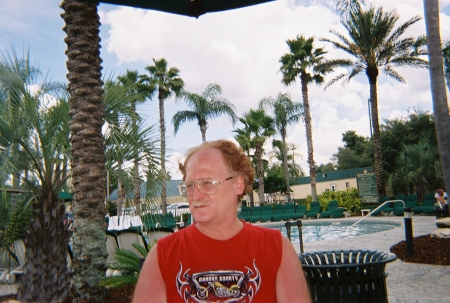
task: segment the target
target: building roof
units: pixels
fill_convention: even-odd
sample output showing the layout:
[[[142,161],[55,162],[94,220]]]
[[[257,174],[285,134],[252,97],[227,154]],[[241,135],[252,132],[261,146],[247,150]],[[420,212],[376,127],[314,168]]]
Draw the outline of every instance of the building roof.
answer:
[[[167,197],[172,197],[181,196],[178,187],[178,185],[183,181],[179,180],[170,180],[166,181],[166,193]],[[147,197],[146,196],[147,182],[143,182],[142,181],[140,190],[141,190],[140,194],[141,198]],[[109,201],[116,201],[117,199],[117,189],[116,189],[110,194],[109,199]],[[160,197],[161,195],[161,187],[159,186],[154,190],[157,192],[151,195],[155,197]],[[131,191],[127,191],[125,199],[128,200],[132,200],[133,198],[133,192]]]
[[[339,180],[356,178],[356,175],[365,171],[373,171],[373,167],[364,167],[362,168],[357,168],[346,170],[337,171],[322,173],[317,173],[316,176],[316,181],[317,183],[322,182],[326,182]],[[309,177],[298,178],[294,180],[292,180],[292,185],[310,184],[310,177],[308,176]]]

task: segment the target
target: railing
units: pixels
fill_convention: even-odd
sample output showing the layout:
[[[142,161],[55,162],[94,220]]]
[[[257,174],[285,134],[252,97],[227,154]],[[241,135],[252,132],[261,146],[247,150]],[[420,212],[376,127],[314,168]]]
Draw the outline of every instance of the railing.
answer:
[[[369,212],[366,216],[355,222],[355,223],[348,227],[349,228],[351,228],[359,223],[376,211],[384,206],[385,204],[395,202],[402,202],[404,209],[405,207],[405,202],[402,200],[389,200],[384,202],[374,209]]]

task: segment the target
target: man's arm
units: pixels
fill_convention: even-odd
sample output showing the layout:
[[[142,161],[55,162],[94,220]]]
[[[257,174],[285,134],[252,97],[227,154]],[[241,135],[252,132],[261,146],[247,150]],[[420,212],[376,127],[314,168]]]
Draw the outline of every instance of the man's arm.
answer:
[[[133,303],[167,303],[166,292],[166,287],[163,279],[161,273],[158,262],[157,251],[157,244],[155,244],[150,251],[145,261],[142,269],[140,272],[133,298]]]
[[[304,273],[301,266],[301,263],[296,252],[291,243],[284,235],[282,238],[282,260],[277,274],[276,281],[277,303],[311,303],[311,301]]]

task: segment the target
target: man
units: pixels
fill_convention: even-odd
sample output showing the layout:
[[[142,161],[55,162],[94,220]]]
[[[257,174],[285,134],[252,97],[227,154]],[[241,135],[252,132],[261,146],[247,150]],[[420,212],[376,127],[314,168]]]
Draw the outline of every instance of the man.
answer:
[[[252,190],[254,173],[250,162],[241,149],[232,142],[223,140],[204,143],[189,151],[184,163],[179,165],[183,176],[184,184],[183,188],[194,220],[194,224],[159,240],[149,253],[140,274],[133,299],[133,303],[150,302],[236,302],[271,303],[275,302],[304,303],[310,302],[306,281],[297,255],[290,241],[277,230],[259,227],[240,221],[237,215],[237,207],[242,197]]]

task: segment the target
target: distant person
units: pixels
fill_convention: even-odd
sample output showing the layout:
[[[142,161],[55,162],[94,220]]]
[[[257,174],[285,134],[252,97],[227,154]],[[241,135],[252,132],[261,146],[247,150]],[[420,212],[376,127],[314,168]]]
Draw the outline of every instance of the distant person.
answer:
[[[439,205],[442,209],[442,207],[447,204],[447,193],[442,189],[438,189],[435,194],[435,197],[438,203],[440,203],[440,205]]]
[[[447,198],[447,193],[442,189],[438,189],[435,194],[435,197],[437,201],[437,206],[439,206],[439,211],[437,211],[437,217],[449,217],[449,210]]]
[[[183,164],[179,164],[184,183],[183,188],[194,220],[193,224],[159,240],[152,248],[147,257],[139,276],[133,299],[134,303],[148,302],[153,303],[177,302],[181,303],[200,302],[307,303],[311,302],[304,274],[298,256],[289,240],[277,230],[255,226],[239,219],[237,215],[238,205],[245,194],[251,192],[254,179],[254,171],[249,160],[240,148],[231,141],[221,140],[205,143],[190,150]]]

